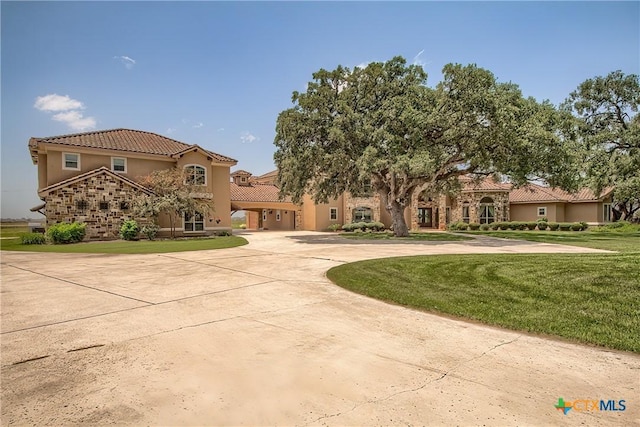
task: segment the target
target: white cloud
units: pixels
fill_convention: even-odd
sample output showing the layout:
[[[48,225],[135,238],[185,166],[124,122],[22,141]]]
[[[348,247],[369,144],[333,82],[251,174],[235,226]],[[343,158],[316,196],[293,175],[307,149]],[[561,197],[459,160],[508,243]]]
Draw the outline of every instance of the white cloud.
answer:
[[[130,57],[126,56],[114,56],[113,59],[117,59],[118,60],[128,69],[132,69],[136,63],[136,61]]]
[[[71,98],[67,95],[64,96],[56,94],[48,94],[48,95],[37,97],[33,107],[39,110],[47,112],[58,112],[52,116],[52,119],[66,124],[71,129],[77,131],[82,131],[95,128],[97,120],[93,117],[85,117],[80,110],[85,108],[82,102]]]
[[[224,131],[225,129],[221,127],[222,128],[218,128],[217,131],[218,132]]]
[[[243,144],[244,143],[252,143],[256,141],[259,141],[260,139],[259,137],[255,136],[248,131],[245,131],[241,133],[240,138]]]
[[[355,68],[365,69],[370,63],[371,61],[367,62],[363,62],[359,64],[354,67]]]
[[[203,127],[203,123],[201,122],[198,123],[192,126],[194,128],[199,128]]]
[[[80,101],[72,99],[67,95],[63,96],[56,94],[48,94],[48,95],[37,97],[34,106],[37,109],[43,111],[66,111],[71,110],[84,109],[84,105]]]
[[[423,67],[429,64],[431,62],[422,60],[421,56],[424,52],[426,50],[422,49],[418,54],[414,56],[413,61],[413,65],[418,65]]]
[[[57,121],[63,122],[73,130],[82,131],[95,128],[96,124],[95,118],[91,117],[84,117],[82,113],[76,110],[69,110],[71,111],[62,112],[54,115],[52,118]]]
[[[171,134],[175,132],[178,129],[169,127],[166,131],[166,133]]]

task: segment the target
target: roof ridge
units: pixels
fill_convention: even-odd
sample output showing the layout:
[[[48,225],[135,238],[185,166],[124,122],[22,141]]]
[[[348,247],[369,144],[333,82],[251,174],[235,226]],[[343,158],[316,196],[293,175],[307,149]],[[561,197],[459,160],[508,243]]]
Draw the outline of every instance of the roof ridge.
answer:
[[[152,191],[139,183],[127,177],[121,175],[114,172],[106,166],[102,166],[100,167],[71,177],[48,186],[38,191],[39,194],[48,192],[55,188],[63,187],[73,182],[82,180],[87,178],[93,175],[104,172],[111,176],[123,181],[148,193],[152,193]]]

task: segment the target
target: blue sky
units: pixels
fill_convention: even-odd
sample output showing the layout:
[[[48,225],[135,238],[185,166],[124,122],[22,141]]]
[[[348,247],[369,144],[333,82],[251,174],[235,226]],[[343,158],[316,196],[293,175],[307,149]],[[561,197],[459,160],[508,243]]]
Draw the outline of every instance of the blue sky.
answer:
[[[332,69],[340,64],[351,67],[373,61],[385,61],[399,54],[410,62],[422,64],[429,75],[428,85],[435,85],[441,78],[441,69],[446,62],[475,63],[492,71],[501,80],[517,83],[525,95],[559,103],[585,79],[620,69],[626,73],[640,73],[640,2],[625,2],[259,2],[1,2],[2,127],[1,132],[2,217],[40,216],[27,210],[40,202],[37,196],[37,167],[30,162],[27,139],[100,129],[129,128],[154,132],[188,143],[194,143],[239,160],[238,167],[260,175],[273,169],[274,129],[278,112],[290,107],[292,90],[303,91],[313,72],[321,68]]]

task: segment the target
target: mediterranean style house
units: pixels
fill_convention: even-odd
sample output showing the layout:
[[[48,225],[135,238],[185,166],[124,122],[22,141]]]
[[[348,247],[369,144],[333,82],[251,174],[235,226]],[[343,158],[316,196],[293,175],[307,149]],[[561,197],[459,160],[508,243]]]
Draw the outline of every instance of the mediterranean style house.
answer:
[[[193,197],[213,199],[215,211],[206,216],[196,212],[185,214],[176,227],[176,235],[187,236],[207,235],[231,230],[231,213],[245,210],[248,229],[279,230],[307,230],[322,231],[351,222],[376,221],[390,227],[392,222],[378,195],[355,197],[347,193],[325,203],[316,203],[306,194],[300,204],[295,204],[288,198],[280,198],[277,184],[277,170],[257,177],[244,170],[229,171],[238,161],[194,145],[190,145],[153,133],[124,128],[75,134],[31,139],[28,144],[33,162],[38,166],[38,193],[43,203],[31,209],[45,215],[47,226],[60,222],[83,222],[87,224],[87,239],[117,239],[122,221],[130,219],[145,223],[149,218],[136,218],[131,208],[133,200],[140,195],[150,194],[150,190],[140,184],[142,178],[159,169],[180,168],[187,173],[187,179],[202,188]],[[575,194],[534,184],[515,189],[511,185],[489,178],[479,181],[461,177],[462,190],[456,195],[432,194],[422,188],[414,193],[410,206],[405,213],[406,222],[411,229],[443,229],[451,222],[491,223],[498,221],[535,221],[544,217],[553,222],[584,222],[598,224],[611,221],[611,203],[612,189],[606,189],[600,197],[585,189]],[[168,234],[171,226],[167,217],[158,218],[161,234]]]
[[[231,167],[237,164],[236,160],[207,150],[197,145],[189,145],[154,133],[125,129],[116,129],[75,134],[30,139],[28,145],[33,162],[38,168],[38,193],[43,203],[31,210],[44,214],[47,226],[60,222],[83,222],[87,224],[87,239],[117,239],[122,220],[135,219],[145,223],[146,218],[134,218],[130,207],[134,198],[143,194],[149,194],[149,190],[138,183],[140,178],[149,175],[152,171],[177,167],[185,170],[187,177],[203,189],[193,197],[212,198],[216,210],[207,217],[195,212],[184,216],[177,226],[176,231],[179,235],[204,235],[231,229],[229,176]],[[159,216],[160,233],[166,233],[171,229],[167,217]]]
[[[410,206],[405,213],[405,219],[410,229],[444,229],[448,223],[461,221],[480,224],[501,221],[535,221],[544,218],[551,222],[586,222],[592,224],[600,224],[611,221],[611,198],[613,189],[607,188],[599,198],[590,190],[584,189],[575,194],[534,184],[515,189],[511,184],[499,182],[490,177],[477,182],[465,177],[461,177],[462,190],[458,195],[432,194],[425,190],[419,190],[414,193]],[[391,226],[391,217],[382,204],[378,194],[367,197],[354,197],[348,193],[322,204],[315,203],[306,194],[301,205],[294,205],[289,198],[279,199],[276,183],[277,171],[254,177],[248,172],[240,170],[232,173],[231,194],[233,211],[246,210],[247,228],[252,229],[325,231],[333,224],[342,225],[346,223],[365,221],[380,221],[387,227]]]

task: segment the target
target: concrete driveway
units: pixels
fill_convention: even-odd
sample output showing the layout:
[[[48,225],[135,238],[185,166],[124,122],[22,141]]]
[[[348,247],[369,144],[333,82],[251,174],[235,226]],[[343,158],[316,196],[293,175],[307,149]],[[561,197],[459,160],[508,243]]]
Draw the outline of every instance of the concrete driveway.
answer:
[[[562,342],[445,318],[379,302],[336,287],[325,279],[326,269],[353,260],[404,255],[452,253],[587,252],[582,248],[484,238],[467,242],[398,244],[338,241],[330,234],[299,232],[244,233],[250,245],[223,250],[150,255],[91,255],[2,252],[1,417],[2,425],[122,424],[151,425],[639,425],[640,421],[640,356]],[[553,407],[559,399],[626,400],[625,412],[560,412]]]

